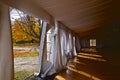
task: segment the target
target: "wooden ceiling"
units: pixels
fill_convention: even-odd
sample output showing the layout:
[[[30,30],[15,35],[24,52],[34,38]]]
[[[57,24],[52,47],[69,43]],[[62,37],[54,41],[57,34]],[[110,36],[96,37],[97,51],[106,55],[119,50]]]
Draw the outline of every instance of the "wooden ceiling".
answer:
[[[76,32],[80,33],[89,31],[96,29],[96,28],[106,26],[104,25],[108,24],[118,17],[120,12],[119,7],[119,0],[1,0],[5,3],[9,5],[17,8],[30,13],[37,16],[49,21],[55,19],[53,20],[57,20],[61,22],[68,27]]]

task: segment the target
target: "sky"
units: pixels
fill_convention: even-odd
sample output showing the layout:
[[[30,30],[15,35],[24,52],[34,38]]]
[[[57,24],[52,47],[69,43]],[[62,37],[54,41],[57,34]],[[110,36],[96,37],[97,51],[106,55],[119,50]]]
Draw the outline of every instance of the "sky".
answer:
[[[10,15],[10,19],[13,21],[16,19],[20,18],[19,13],[18,15],[17,11],[14,10],[14,8],[12,11],[11,9]]]
[[[16,12],[16,9],[12,9],[10,12],[10,17],[11,21],[15,21],[15,19],[19,19],[20,17],[18,13],[19,11],[20,14],[24,12],[22,12],[17,10]],[[21,16],[23,16],[22,14]]]
[[[14,24],[14,22],[16,19],[20,19],[21,17],[24,17],[26,15],[22,11],[19,11],[19,10],[13,9],[10,11],[10,19],[11,19],[11,23]],[[41,23],[42,23],[42,20],[41,20]],[[21,14],[19,15],[19,13]],[[20,17],[20,16],[22,16]],[[38,19],[36,18],[36,19]]]

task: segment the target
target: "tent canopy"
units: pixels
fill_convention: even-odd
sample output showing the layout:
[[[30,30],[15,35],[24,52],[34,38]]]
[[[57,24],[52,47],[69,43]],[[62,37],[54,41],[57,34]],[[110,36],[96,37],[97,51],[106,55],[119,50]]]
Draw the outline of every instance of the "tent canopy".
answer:
[[[88,34],[86,33],[92,31],[97,28],[103,27],[111,22],[113,22],[117,17],[118,19],[118,13],[119,15],[120,11],[118,8],[119,4],[119,0],[1,0],[5,3],[11,6],[19,9],[26,12],[36,16],[52,24],[54,24],[54,20],[58,20],[59,21],[69,28],[73,30],[81,35],[84,35],[80,33]]]

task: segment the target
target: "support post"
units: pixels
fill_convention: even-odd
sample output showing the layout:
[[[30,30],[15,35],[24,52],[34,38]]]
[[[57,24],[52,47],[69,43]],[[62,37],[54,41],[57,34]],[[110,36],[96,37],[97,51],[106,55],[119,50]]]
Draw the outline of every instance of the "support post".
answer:
[[[39,59],[39,69],[41,73],[42,64],[44,52],[43,54],[44,51],[45,41],[46,32],[47,26],[47,22],[44,21],[42,26],[42,30],[40,42],[40,46]]]
[[[8,6],[1,3],[0,4],[0,80],[15,80],[13,79],[14,77],[13,75],[14,73],[13,57],[13,55],[12,51],[13,53],[12,48],[13,50],[12,45],[12,41],[11,32],[10,21],[9,8]]]

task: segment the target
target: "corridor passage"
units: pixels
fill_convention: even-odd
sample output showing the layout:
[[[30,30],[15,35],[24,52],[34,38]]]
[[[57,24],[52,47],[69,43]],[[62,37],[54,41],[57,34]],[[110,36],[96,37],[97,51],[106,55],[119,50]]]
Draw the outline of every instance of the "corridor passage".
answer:
[[[78,54],[79,55],[74,58],[75,59],[70,60],[68,65],[69,65],[67,70],[62,70],[64,71],[60,72],[58,76],[56,76],[56,80],[120,80],[120,67],[119,62],[120,60],[118,59],[119,61],[117,62],[113,61],[113,58],[111,58],[111,54],[109,57],[109,53],[105,52],[107,53],[99,51],[98,51],[91,49],[84,49],[83,51]],[[116,60],[115,58],[114,60]],[[106,55],[108,56],[105,56]]]

